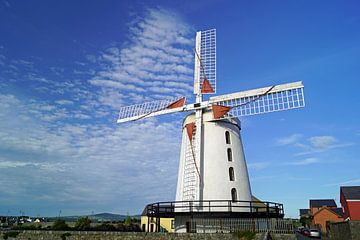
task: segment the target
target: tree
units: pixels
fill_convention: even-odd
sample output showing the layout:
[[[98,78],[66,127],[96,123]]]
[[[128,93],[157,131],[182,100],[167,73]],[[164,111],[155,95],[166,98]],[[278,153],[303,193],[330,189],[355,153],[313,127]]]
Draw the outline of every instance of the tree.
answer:
[[[69,229],[69,227],[66,223],[65,220],[61,219],[56,219],[52,226],[53,231],[54,230],[65,230]]]
[[[125,218],[125,223],[126,225],[130,225],[132,222],[132,220],[130,216],[127,216],[126,220]]]
[[[299,220],[301,224],[305,227],[310,227],[313,217],[310,215],[306,215],[308,216],[301,216],[300,220]]]
[[[82,217],[84,218],[80,218],[76,221],[75,226],[75,228],[78,230],[89,230],[91,227],[91,220],[87,217]]]

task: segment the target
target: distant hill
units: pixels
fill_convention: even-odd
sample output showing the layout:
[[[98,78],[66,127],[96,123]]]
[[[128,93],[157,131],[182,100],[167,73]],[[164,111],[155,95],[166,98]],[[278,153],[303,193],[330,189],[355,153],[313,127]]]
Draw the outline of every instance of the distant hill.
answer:
[[[127,217],[127,215],[123,215],[108,213],[98,213],[100,214],[96,214],[88,216],[91,220],[92,219],[96,220],[95,219],[99,221],[118,221],[125,220]]]

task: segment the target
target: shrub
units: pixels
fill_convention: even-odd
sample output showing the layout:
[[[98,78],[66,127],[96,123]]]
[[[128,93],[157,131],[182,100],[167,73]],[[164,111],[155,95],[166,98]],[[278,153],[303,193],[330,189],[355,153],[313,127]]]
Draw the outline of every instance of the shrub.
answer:
[[[22,225],[15,225],[11,227],[11,229],[16,230],[38,230],[42,228],[42,226],[38,224],[24,224]]]
[[[5,240],[9,238],[9,237],[14,238],[16,238],[19,233],[20,232],[7,232],[3,234],[3,239],[5,239]]]
[[[115,226],[111,224],[107,223],[103,223],[100,225],[98,225],[93,228],[94,230],[101,231],[115,231],[117,230]]]
[[[54,230],[68,230],[69,228],[70,227],[66,224],[65,220],[61,219],[56,219],[52,226],[53,231]]]
[[[91,220],[87,217],[82,217],[84,218],[80,218],[76,221],[75,225],[75,229],[80,230],[90,230],[91,226]]]

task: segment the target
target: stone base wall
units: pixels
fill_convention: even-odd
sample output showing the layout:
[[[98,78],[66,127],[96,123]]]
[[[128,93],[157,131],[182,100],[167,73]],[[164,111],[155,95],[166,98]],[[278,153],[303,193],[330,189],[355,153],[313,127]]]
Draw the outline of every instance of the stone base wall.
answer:
[[[330,223],[328,226],[328,234],[331,239],[338,240],[359,240],[360,238],[360,221],[343,221],[345,222]]]
[[[8,240],[76,240],[137,240],[139,239],[150,240],[215,240],[221,239],[222,240],[234,240],[239,239],[230,233],[199,234],[199,233],[192,234],[184,233],[179,234],[177,233],[148,233],[140,232],[136,233],[124,232],[106,232],[66,231],[20,231],[16,237],[9,237]],[[295,235],[291,234],[273,235],[276,239],[295,239]],[[260,233],[256,235],[255,240],[264,240],[264,233]],[[3,237],[6,232],[0,232],[0,239],[3,239]]]

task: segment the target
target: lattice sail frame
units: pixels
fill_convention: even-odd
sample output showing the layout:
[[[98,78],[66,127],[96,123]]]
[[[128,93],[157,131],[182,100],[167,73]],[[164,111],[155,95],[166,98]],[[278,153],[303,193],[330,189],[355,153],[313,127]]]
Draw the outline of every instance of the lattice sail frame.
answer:
[[[209,82],[214,91],[213,93],[201,93],[204,94],[216,94],[216,29],[211,29],[209,30],[197,32],[196,36],[195,57],[194,82],[194,94],[199,94],[202,87],[202,83],[204,79],[204,70],[205,72],[206,78]]]
[[[119,115],[117,122],[118,123],[119,123],[136,120],[153,116],[158,115],[174,112],[179,111],[176,109],[168,109],[167,111],[167,107],[171,104],[179,100],[184,97],[173,97],[175,98],[171,98],[164,100],[158,100],[147,102],[141,104],[137,104],[123,107],[120,108]]]
[[[284,110],[305,107],[304,92],[304,87],[301,81],[284,84],[241,92],[219,96],[209,98],[209,103],[231,107],[231,110],[220,119],[253,115]]]

